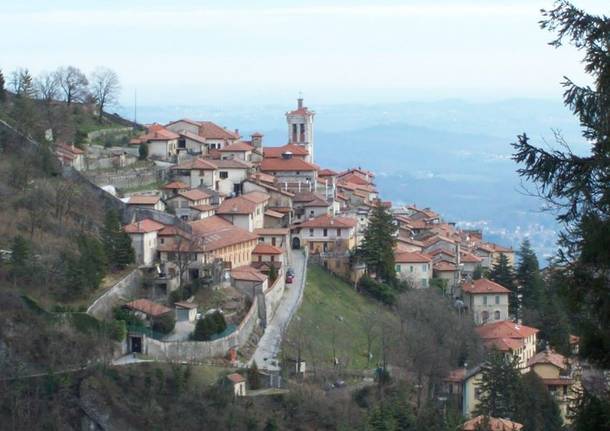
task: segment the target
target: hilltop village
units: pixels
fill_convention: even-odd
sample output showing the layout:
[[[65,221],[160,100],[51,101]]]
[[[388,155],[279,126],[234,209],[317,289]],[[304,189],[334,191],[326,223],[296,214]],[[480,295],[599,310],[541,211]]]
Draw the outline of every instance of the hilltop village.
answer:
[[[308,264],[316,264],[355,287],[370,270],[358,255],[373,212],[380,207],[391,214],[393,225],[395,276],[410,289],[439,289],[455,308],[473,321],[484,346],[515,358],[520,372],[534,371],[557,401],[565,421],[579,383],[579,364],[572,358],[561,355],[550,346],[540,347],[537,328],[525,326],[509,310],[511,290],[485,277],[498,264],[515,267],[515,252],[510,248],[484,240],[482,231],[460,229],[433,210],[414,205],[396,206],[382,199],[375,186],[375,173],[358,166],[338,172],[315,163],[314,114],[299,97],[296,108],[286,113],[287,144],[277,147],[265,146],[263,134],[255,132],[247,137],[212,122],[181,119],[165,124],[149,124],[122,149],[84,151],[73,146],[59,145],[55,151],[63,165],[80,171],[120,202],[124,210],[123,229],[131,239],[137,270],[92,305],[87,311],[99,319],[109,319],[118,312],[133,315],[122,350],[125,362],[138,355],[159,360],[198,362],[222,357],[234,367],[249,367],[255,362],[270,386],[281,387],[278,377],[282,338],[304,295]],[[474,429],[482,419],[474,413],[483,394],[481,381],[484,365],[465,363],[444,378],[442,393],[458,398],[463,417],[472,418],[462,429]],[[250,391],[243,374],[233,373],[227,377],[238,397]],[[493,429],[520,429],[520,424],[493,417]],[[300,356],[291,358],[295,374],[307,374],[306,362]],[[569,339],[574,353],[578,352],[578,336]],[[115,167],[104,172],[104,163]]]

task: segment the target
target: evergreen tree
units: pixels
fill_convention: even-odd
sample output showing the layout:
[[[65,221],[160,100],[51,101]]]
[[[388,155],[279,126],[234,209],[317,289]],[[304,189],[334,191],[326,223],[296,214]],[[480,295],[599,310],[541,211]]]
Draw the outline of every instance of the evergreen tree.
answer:
[[[489,279],[497,283],[510,290],[512,292],[509,296],[509,313],[517,318],[520,318],[520,305],[519,292],[516,285],[514,272],[509,262],[508,257],[504,254],[500,254],[498,261],[493,265],[489,275]]]
[[[6,97],[6,93],[5,86],[6,84],[4,76],[1,69],[0,70],[0,103],[5,101]]]
[[[597,396],[585,389],[578,399],[578,405],[573,418],[572,429],[576,431],[605,430],[610,429],[610,396],[606,395]]]
[[[537,257],[531,246],[529,240],[525,239],[522,243],[518,254],[519,260],[516,272],[516,277],[521,297],[522,306],[533,309],[542,306],[543,286],[543,280],[541,276]]]
[[[488,353],[487,358],[481,369],[481,380],[479,388],[481,393],[479,404],[476,410],[476,414],[480,415],[503,418],[513,418],[516,410],[516,400],[519,395],[519,383],[520,373],[518,370],[518,358],[516,355],[506,354],[494,349]]]
[[[118,214],[115,210],[109,210],[106,214],[103,232],[103,238],[104,250],[110,264],[115,268],[122,269],[128,265],[135,262],[135,253],[131,244],[131,240],[128,234],[124,232]]]
[[[268,419],[264,428],[262,429],[265,431],[278,431],[279,429],[276,419],[273,417],[272,417]]]
[[[141,143],[138,148],[139,159],[142,160],[146,160],[148,156],[148,145],[145,143]]]
[[[77,239],[79,252],[76,254],[68,254],[64,255],[65,269],[64,269],[66,293],[70,296],[78,296],[88,291],[92,291],[98,288],[105,274],[107,263],[102,243],[95,238],[83,234]]]
[[[29,271],[30,257],[30,248],[28,242],[20,234],[14,237],[11,248],[11,258],[10,256],[11,273],[14,279],[27,275]]]
[[[388,209],[382,205],[376,205],[373,209],[365,235],[360,248],[360,254],[367,266],[368,270],[376,274],[377,279],[393,283],[396,278],[395,269],[394,253],[395,239],[394,234],[396,229],[393,220],[392,216]]]
[[[543,10],[542,28],[558,33],[551,45],[561,47],[565,39],[585,54],[583,61],[585,70],[592,78],[592,86],[580,87],[567,78],[564,82],[564,102],[578,118],[583,130],[582,134],[590,145],[590,154],[578,155],[571,152],[568,143],[558,134],[557,140],[561,150],[549,150],[532,145],[527,134],[518,136],[513,159],[522,166],[518,171],[523,178],[537,185],[539,195],[558,211],[558,221],[565,226],[560,238],[562,264],[568,268],[567,282],[570,286],[566,293],[571,312],[578,323],[581,340],[580,354],[604,368],[610,368],[610,291],[610,164],[610,122],[608,118],[610,107],[610,19],[606,16],[596,16],[588,14],[566,1],[560,1],[553,10]]]
[[[530,372],[521,377],[520,388],[520,394],[517,398],[516,414],[513,418],[515,421],[523,425],[525,430],[532,431],[561,431],[563,428],[563,422],[559,408],[557,403],[544,384],[535,372]]]

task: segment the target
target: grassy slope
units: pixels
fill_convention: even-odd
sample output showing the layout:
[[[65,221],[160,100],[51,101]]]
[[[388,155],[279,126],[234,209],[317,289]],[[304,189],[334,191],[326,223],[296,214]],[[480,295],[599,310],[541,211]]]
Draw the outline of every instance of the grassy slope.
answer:
[[[285,346],[286,353],[291,356],[295,354],[295,343],[299,333],[303,333],[304,345],[302,354],[306,361],[317,360],[318,366],[327,367],[332,366],[333,337],[337,356],[343,365],[347,364],[348,368],[358,369],[367,368],[367,338],[365,330],[368,322],[372,320],[377,324],[375,339],[372,350],[373,356],[370,366],[374,367],[379,358],[379,327],[382,322],[390,322],[396,327],[398,319],[396,315],[378,303],[358,293],[348,284],[317,266],[309,266],[303,302],[288,330],[288,340]]]

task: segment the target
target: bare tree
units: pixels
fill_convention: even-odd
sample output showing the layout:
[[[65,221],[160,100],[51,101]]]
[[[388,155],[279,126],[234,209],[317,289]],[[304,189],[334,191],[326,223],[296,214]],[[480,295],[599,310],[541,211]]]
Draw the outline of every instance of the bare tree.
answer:
[[[91,89],[92,95],[99,107],[99,112],[98,121],[101,122],[103,114],[104,108],[109,105],[116,103],[120,90],[120,83],[117,73],[110,69],[105,67],[97,67],[90,77]]]
[[[367,367],[370,367],[370,363],[373,356],[372,351],[373,343],[375,339],[378,334],[379,327],[378,317],[378,313],[371,311],[367,316],[362,323],[363,326],[362,329],[366,337],[367,345]]]
[[[56,79],[64,95],[64,99],[69,106],[73,102],[86,100],[85,99],[88,93],[87,88],[89,83],[84,73],[74,66],[69,66],[65,67],[60,67],[55,73]]]
[[[35,95],[35,89],[33,79],[28,69],[24,68],[20,68],[11,72],[9,80],[9,86],[15,94],[29,98],[33,98]]]
[[[46,72],[44,72],[36,78],[35,83],[36,92],[38,99],[48,104],[57,99],[59,92],[59,86],[55,74]]]

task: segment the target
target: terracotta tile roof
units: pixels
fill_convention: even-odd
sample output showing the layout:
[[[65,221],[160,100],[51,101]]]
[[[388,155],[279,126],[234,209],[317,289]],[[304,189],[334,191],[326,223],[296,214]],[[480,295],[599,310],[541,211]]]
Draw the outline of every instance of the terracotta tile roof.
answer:
[[[340,200],[346,201],[349,199],[346,196],[340,193],[336,193],[336,198]]]
[[[238,383],[244,382],[246,381],[244,377],[240,374],[236,373],[232,373],[227,376],[227,380],[228,379],[233,383],[237,384]]]
[[[201,144],[205,144],[206,141],[205,138],[197,134],[187,131],[183,131],[179,133],[180,136],[197,142]]]
[[[178,123],[181,122],[187,123],[198,127],[200,126],[200,122],[191,119],[185,118],[179,120],[173,121],[165,125],[166,128],[170,126]]]
[[[265,172],[288,171],[303,171],[307,172],[312,171],[317,171],[316,166],[301,159],[295,158],[288,159],[276,158],[266,158],[261,162],[260,167],[261,171]]]
[[[201,204],[199,205],[191,205],[190,208],[202,212],[206,212],[215,210],[216,208],[215,206],[207,204]]]
[[[271,235],[288,235],[289,233],[289,229],[287,228],[260,228],[254,230],[254,233],[260,236]]]
[[[191,160],[172,166],[172,170],[216,170],[217,168],[216,164],[206,160],[200,158],[195,159]]]
[[[161,230],[166,226],[162,224],[155,221],[151,219],[146,219],[124,226],[124,231],[131,234],[142,233],[148,233]]]
[[[133,195],[129,197],[129,201],[126,203],[129,205],[153,205],[157,204],[160,200],[160,196],[148,195]]]
[[[424,247],[429,247],[437,243],[438,242],[443,241],[447,242],[451,244],[455,244],[455,241],[449,238],[439,235],[435,235],[430,238],[424,241]]]
[[[321,199],[324,200],[324,196],[321,194],[315,192],[307,191],[303,191],[299,192],[294,192],[293,203],[303,203],[312,201],[317,199]]]
[[[476,245],[476,250],[486,251],[486,252],[490,253],[494,251],[494,248],[489,244],[482,242],[481,242]]]
[[[542,382],[547,386],[569,386],[573,384],[574,382],[574,378],[562,377],[558,378],[541,378]]]
[[[275,211],[270,209],[267,209],[264,214],[264,215],[275,218],[280,218],[284,217],[284,214],[280,212]]]
[[[505,321],[492,322],[476,327],[475,330],[486,344],[493,344],[502,351],[504,346],[514,350],[514,346],[520,347],[523,343],[524,339],[539,332],[539,330],[535,328],[518,324],[508,320],[503,320]],[[519,344],[518,346],[515,341]]]
[[[538,353],[531,358],[528,362],[528,366],[532,366],[536,364],[550,364],[555,366],[563,370],[567,368],[567,359],[562,355],[558,353],[551,351],[544,350]]]
[[[184,183],[180,181],[174,181],[162,186],[162,189],[176,189],[178,190],[183,189],[187,189],[190,187]]]
[[[165,314],[172,311],[171,309],[163,305],[155,303],[147,299],[142,298],[127,303],[125,306],[130,309],[144,313],[152,317],[157,317]]]
[[[265,281],[268,277],[267,276],[251,266],[239,266],[241,267],[236,267],[231,270],[231,277],[236,280],[252,281],[257,282],[261,282]]]
[[[73,145],[69,145],[64,143],[57,143],[56,146],[56,151],[57,153],[61,153],[63,155],[69,156],[72,158],[76,158],[76,156],[85,154],[85,151],[84,151],[77,147]]]
[[[272,245],[263,243],[258,243],[252,252],[252,254],[273,255],[281,255],[283,252],[283,250],[279,248]]]
[[[433,269],[434,271],[447,272],[452,272],[457,271],[457,268],[455,264],[445,261],[441,261],[433,264]]]
[[[210,121],[199,121],[199,135],[207,139],[212,139],[216,140],[220,139],[233,140],[239,139],[239,135]]]
[[[395,253],[395,263],[428,263],[432,261],[431,257],[425,254],[416,252],[403,252],[399,253]]]
[[[272,175],[267,174],[260,172],[256,172],[250,177],[256,181],[258,181],[266,183],[273,185],[275,182],[275,177]]]
[[[331,205],[325,199],[317,198],[316,196],[316,198],[303,204],[304,207],[328,207]]]
[[[464,284],[461,289],[466,293],[473,294],[490,294],[494,293],[501,294],[508,294],[512,292],[499,284],[484,278],[474,280]]]
[[[140,142],[159,141],[167,141],[177,139],[179,138],[179,135],[167,129],[159,124],[155,123],[148,128],[147,133],[138,137]]]
[[[243,142],[235,142],[233,143],[228,145],[223,148],[219,149],[220,152],[244,152],[253,151],[254,147],[250,145]]]
[[[299,227],[308,228],[351,228],[357,226],[357,222],[354,218],[340,217],[332,217],[328,215],[324,215],[316,218],[310,219],[299,225]]]
[[[512,253],[513,251],[513,249],[509,247],[505,247],[494,243],[488,243],[488,245],[492,248],[494,252],[507,253]]]
[[[202,190],[198,189],[192,189],[190,190],[182,191],[177,194],[181,196],[190,201],[197,201],[207,199],[211,197],[211,194]]]
[[[222,159],[220,160],[213,160],[213,164],[217,166],[218,169],[247,169],[251,167],[250,163],[237,159]]]
[[[254,192],[249,192],[241,195],[241,197],[250,201],[257,204],[262,204],[267,202],[270,198],[270,197],[267,193],[256,191],[252,191]]]
[[[330,169],[324,168],[326,169],[322,169],[318,172],[318,176],[321,177],[337,176],[338,174],[338,173]]]
[[[366,179],[359,175],[357,175],[353,173],[348,173],[340,176],[340,181],[343,183],[349,183],[355,185],[370,185],[372,181],[367,181]]]
[[[463,368],[458,368],[451,371],[449,373],[445,379],[443,380],[446,381],[459,383],[463,381],[466,375],[466,368],[461,367]]]
[[[256,210],[257,204],[254,202],[245,198],[242,196],[238,196],[238,197],[227,199],[223,201],[216,211],[217,214],[253,214]]]
[[[193,234],[203,238],[203,246],[206,251],[211,251],[228,246],[256,240],[258,237],[244,229],[235,226],[218,216],[212,216],[201,220],[194,221],[189,223],[193,229]]]
[[[508,338],[507,336],[502,338],[497,338],[486,340],[482,340],[486,348],[494,348],[500,351],[506,352],[510,351],[514,351],[524,346],[523,340]]]
[[[440,254],[444,254],[450,257],[455,257],[455,253],[451,251],[444,249],[440,248],[442,249],[436,249],[428,254],[432,256],[435,256]]]
[[[307,107],[303,106],[300,107],[287,113],[289,115],[307,115],[314,114],[314,112],[309,110]]]
[[[507,419],[501,419],[492,417],[488,417],[489,426],[491,431],[519,431],[523,429],[523,425],[519,423],[511,421]],[[474,431],[478,430],[485,421],[483,416],[478,416],[462,424],[460,429],[463,431]]]
[[[283,153],[287,152],[291,152],[295,156],[306,156],[310,154],[305,147],[300,145],[294,144],[288,144],[283,146],[277,147],[264,147],[263,152],[264,158],[281,158]]]
[[[158,234],[160,236],[181,236],[185,238],[191,237],[190,236],[190,235],[181,229],[180,229],[173,225],[168,225],[163,228]]]

